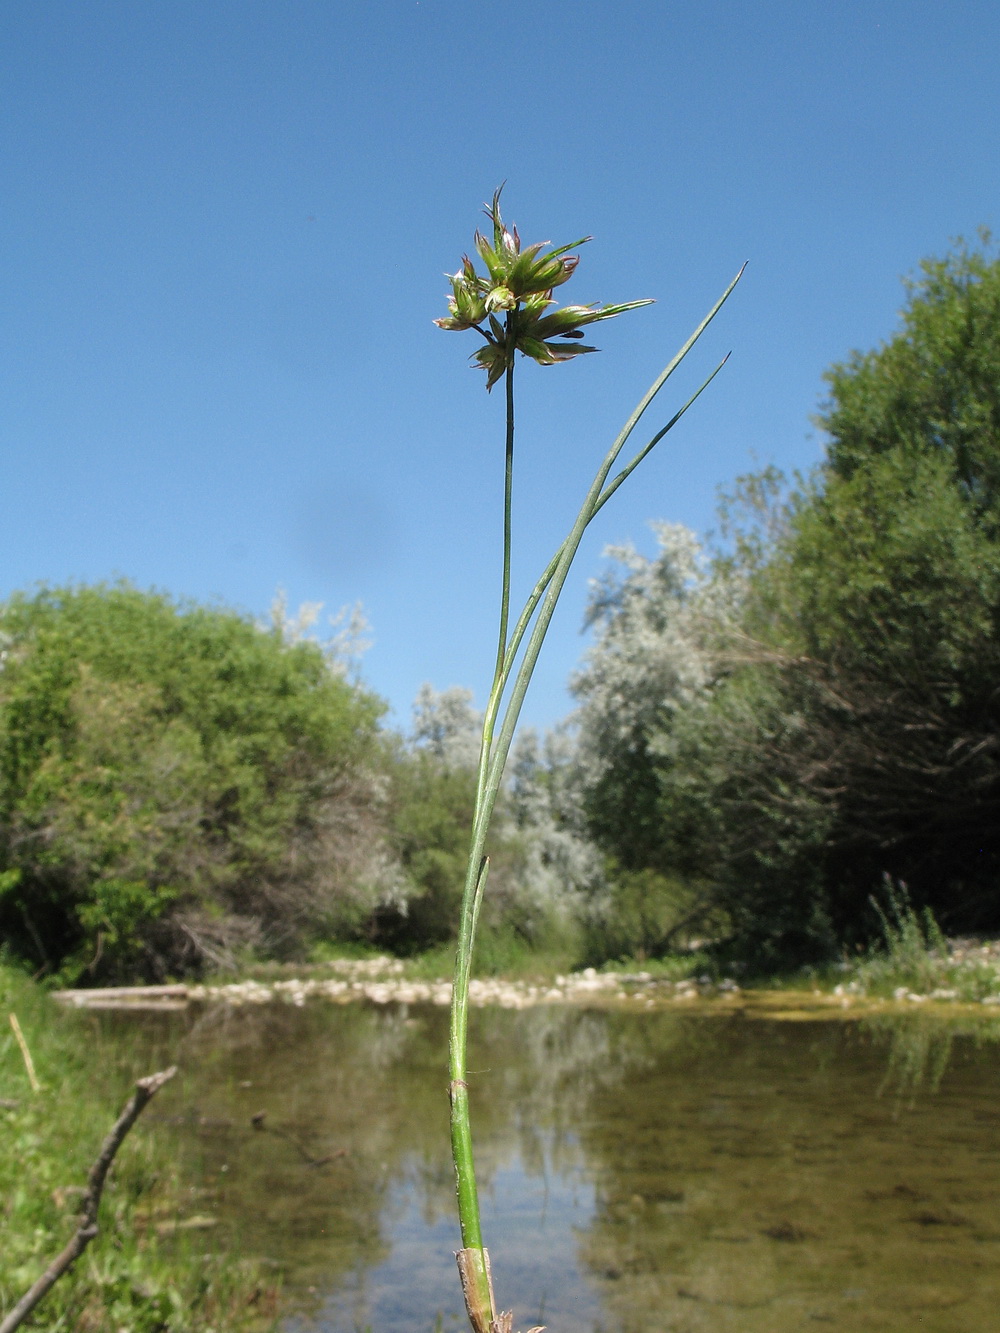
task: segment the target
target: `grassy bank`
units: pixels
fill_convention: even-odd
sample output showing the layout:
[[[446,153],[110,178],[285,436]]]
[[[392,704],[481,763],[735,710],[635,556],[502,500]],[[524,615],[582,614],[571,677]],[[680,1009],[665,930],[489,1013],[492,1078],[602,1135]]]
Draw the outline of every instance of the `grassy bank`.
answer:
[[[811,969],[775,980],[772,984],[816,988],[845,996],[889,998],[910,1003],[929,1001],[1000,1005],[1000,940],[971,938],[946,938],[930,910],[917,911],[911,904],[903,887],[888,892],[884,907],[880,907],[883,940],[864,953],[846,957],[821,969]]]
[[[6,1313],[74,1234],[80,1191],[105,1136],[129,1094],[136,1071],[100,1046],[82,1018],[62,1013],[42,990],[15,970],[0,963],[0,1185],[4,1238],[0,1260],[0,1308]],[[180,1186],[163,1135],[157,1135],[153,1120],[140,1120],[121,1149],[108,1181],[100,1213],[100,1234],[38,1308],[25,1327],[83,1333],[124,1330],[135,1333],[261,1333],[272,1326],[276,1294],[256,1270],[224,1254],[215,1254],[178,1221],[192,1212],[190,1201],[181,1199]],[[8,1018],[15,1013],[31,1056],[41,1090],[35,1092]]]

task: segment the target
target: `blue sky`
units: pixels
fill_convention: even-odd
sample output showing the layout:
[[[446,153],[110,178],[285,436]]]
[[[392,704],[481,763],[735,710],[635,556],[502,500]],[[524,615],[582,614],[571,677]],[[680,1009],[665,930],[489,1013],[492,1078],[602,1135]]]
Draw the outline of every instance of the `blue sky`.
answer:
[[[482,702],[495,648],[502,462],[503,403],[465,363],[475,338],[434,329],[447,284],[495,186],[506,178],[505,211],[527,241],[593,235],[564,299],[616,302],[652,295],[658,304],[597,327],[598,355],[547,370],[521,363],[515,488],[515,590],[526,591],[567,528],[598,461],[629,409],[745,259],[745,279],[663,406],[664,416],[727,349],[734,355],[706,396],[599,518],[582,549],[523,716],[544,727],[569,711],[565,682],[586,643],[579,633],[587,590],[606,543],[629,539],[650,550],[649,518],[711,528],[718,487],[762,463],[807,470],[821,454],[812,424],[827,365],[892,333],[903,298],[899,277],[982,224],[998,226],[1000,9],[994,3],[629,2],[544,6],[455,1],[173,0],[168,4],[8,0],[0,17],[0,280],[4,307],[0,596],[32,584],[117,578],[264,616],[279,586],[291,602],[363,603],[374,630],[363,673],[404,725],[420,683],[470,686]]]

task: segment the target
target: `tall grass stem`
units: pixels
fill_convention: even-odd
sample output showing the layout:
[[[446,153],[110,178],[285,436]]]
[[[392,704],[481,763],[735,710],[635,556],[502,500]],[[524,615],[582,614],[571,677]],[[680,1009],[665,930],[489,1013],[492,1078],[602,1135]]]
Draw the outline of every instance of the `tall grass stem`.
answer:
[[[506,416],[502,586],[497,657],[492,686],[484,714],[472,834],[459,922],[450,1021],[449,1061],[452,1146],[463,1248],[459,1261],[470,1319],[479,1333],[487,1333],[500,1316],[495,1308],[488,1258],[483,1243],[471,1128],[467,1063],[469,989],[477,925],[490,866],[485,852],[487,835],[522,704],[562,589],[588,525],[632,472],[675,425],[721,369],[725,358],[690,398],[611,481],[607,479],[642,416],[729,297],[743,273],[742,267],[720,298],[646,392],[610,448],[596,474],[571,529],[531,591],[509,638],[511,530],[514,430],[514,375],[513,352],[505,369]],[[513,675],[510,696],[501,717],[502,702]]]

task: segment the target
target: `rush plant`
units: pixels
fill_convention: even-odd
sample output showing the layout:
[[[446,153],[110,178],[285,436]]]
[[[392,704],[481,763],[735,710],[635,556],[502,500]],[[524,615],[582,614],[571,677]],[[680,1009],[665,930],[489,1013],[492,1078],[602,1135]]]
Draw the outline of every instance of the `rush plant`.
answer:
[[[517,353],[543,366],[553,365],[598,350],[581,342],[585,327],[651,303],[646,299],[615,305],[558,305],[552,292],[571,278],[579,261],[574,251],[591,237],[552,249],[547,241],[523,247],[516,227],[507,228],[500,213],[500,188],[485,211],[493,237],[476,232],[473,244],[486,273],[466,254],[457,273],[450,275],[449,315],[434,322],[447,331],[471,331],[483,339],[472,360],[487,373],[486,390],[504,380],[506,401],[505,477],[503,509],[503,556],[498,645],[493,680],[484,715],[471,843],[460,916],[450,1020],[450,1076],[451,1134],[463,1247],[457,1257],[468,1314],[475,1333],[511,1333],[513,1312],[497,1310],[488,1255],[482,1236],[470,1121],[467,1052],[469,989],[476,930],[489,870],[486,838],[522,703],[558,600],[586,528],[619,487],[678,421],[720,370],[725,358],[691,396],[616,473],[615,466],[645,412],[728,298],[742,274],[742,270],[643,396],[604,458],[586,494],[574,524],[533,587],[512,628],[510,624],[511,511],[514,443],[514,372]]]

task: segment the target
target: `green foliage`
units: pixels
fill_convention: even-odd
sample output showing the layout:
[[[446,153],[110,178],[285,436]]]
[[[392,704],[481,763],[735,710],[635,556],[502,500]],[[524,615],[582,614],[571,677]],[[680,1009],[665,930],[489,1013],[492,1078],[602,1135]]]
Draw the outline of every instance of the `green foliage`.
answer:
[[[123,585],[40,590],[34,596],[16,595],[0,609],[0,630],[6,649],[0,680],[0,856],[17,879],[0,896],[0,927],[19,953],[64,978],[160,975],[224,958],[240,945],[281,946],[350,909],[344,864],[350,841],[350,810],[365,801],[364,770],[373,752],[380,704],[337,674],[315,642],[290,642],[229,610],[185,605]]]
[[[917,902],[931,908],[951,930],[1000,928],[1000,841],[996,816],[1000,795],[1000,696],[1000,535],[996,481],[1000,474],[1000,262],[961,248],[944,259],[923,264],[923,280],[912,284],[901,331],[883,347],[830,372],[831,398],[821,422],[831,434],[827,463],[813,484],[793,499],[786,530],[756,580],[748,606],[756,605],[758,650],[748,668],[757,692],[774,700],[729,737],[740,781],[726,792],[727,819],[745,849],[730,861],[746,879],[780,899],[797,879],[836,940],[871,938],[880,924],[868,904],[884,873],[908,882]]]
[[[0,1041],[0,1073],[6,1098],[0,1113],[0,1220],[4,1241],[0,1249],[0,1310],[10,1309],[64,1246],[75,1224],[74,1206],[103,1140],[120,1111],[135,1077],[153,1070],[130,1068],[127,1052],[104,1050],[88,1018],[53,1012],[53,1002],[7,962],[0,959],[0,1011],[5,1016]],[[263,1311],[272,1301],[253,1266],[226,1254],[197,1254],[142,1223],[151,1212],[176,1216],[182,1205],[174,1164],[142,1118],[123,1144],[109,1177],[99,1216],[100,1231],[82,1260],[55,1286],[38,1309],[32,1326],[89,1330],[128,1328],[137,1333],[192,1333],[210,1326],[222,1333],[270,1327]],[[6,1024],[7,1012],[17,1013],[43,1089],[32,1093],[20,1053]]]
[[[871,994],[908,999],[916,997],[995,1005],[1000,1002],[1000,962],[996,944],[985,944],[972,940],[946,940],[931,910],[914,908],[907,886],[886,877],[879,893],[871,899],[881,927],[881,939],[873,941],[865,953],[838,964],[841,978],[839,991],[851,994]]]
[[[867,669],[873,661],[905,682],[917,682],[919,672],[929,683],[978,669],[981,651],[991,632],[1000,583],[1000,555],[997,543],[978,523],[940,455],[899,452],[875,456],[845,479],[831,471],[822,490],[800,498],[787,545],[770,571],[771,580],[787,579],[795,622],[788,615],[781,628],[800,635],[803,652],[833,659],[840,668]]]
[[[883,949],[873,951],[868,974],[873,976],[878,964],[882,965],[882,977],[891,976],[896,985],[903,985],[919,993],[925,993],[933,988],[948,953],[947,943],[930,909],[924,908],[921,913],[914,909],[905,884],[894,884],[887,877],[884,884],[885,904],[873,898],[873,905],[879,917],[884,939]]]
[[[653,871],[708,882],[729,920],[735,950],[760,972],[832,955],[842,946],[878,939],[881,922],[870,901],[885,875],[908,883],[918,913],[927,907],[949,931],[1000,930],[1000,488],[1000,260],[961,246],[943,259],[927,261],[910,290],[900,332],[882,347],[833,368],[822,423],[830,437],[826,464],[786,502],[775,503],[773,474],[743,492],[756,508],[756,534],[737,536],[700,585],[687,589],[653,578],[655,564],[630,563],[589,676],[600,685],[602,669],[616,688],[584,694],[587,734],[601,738],[588,789],[592,828],[630,874]],[[664,665],[701,661],[687,692],[671,684]]]
[[[828,459],[830,471],[846,479],[880,455],[899,453],[938,456],[943,460],[962,499],[991,535],[996,536],[1000,507],[1000,264],[989,255],[990,233],[981,232],[982,250],[974,250],[961,243],[947,256],[923,261],[918,278],[907,283],[909,297],[899,333],[874,352],[853,354],[846,363],[834,366],[826,377],[832,393],[819,422],[831,436]]]
[[[376,941],[401,952],[418,951],[454,939],[464,880],[470,827],[475,804],[475,774],[469,768],[449,766],[431,753],[419,751],[399,758],[395,767],[392,834],[405,881],[405,892],[400,902],[386,904],[376,913]]]
[[[599,965],[610,959],[633,959],[643,965],[651,958],[661,958],[687,942],[693,927],[708,928],[711,914],[704,886],[648,868],[632,870],[611,866],[607,899],[600,914],[591,919],[588,935],[586,962]],[[719,918],[713,923],[717,929],[725,925]]]
[[[476,774],[472,768],[428,747],[398,752],[391,765],[387,841],[398,876],[395,891],[385,895],[365,930],[370,941],[405,956],[454,941],[465,876],[470,827],[475,807]],[[489,953],[497,953],[497,961],[485,967],[489,972],[503,969],[502,958],[536,938],[535,923],[519,901],[517,890],[524,873],[522,844],[501,810],[489,841],[491,894],[484,908],[484,937],[480,951],[480,965]]]

